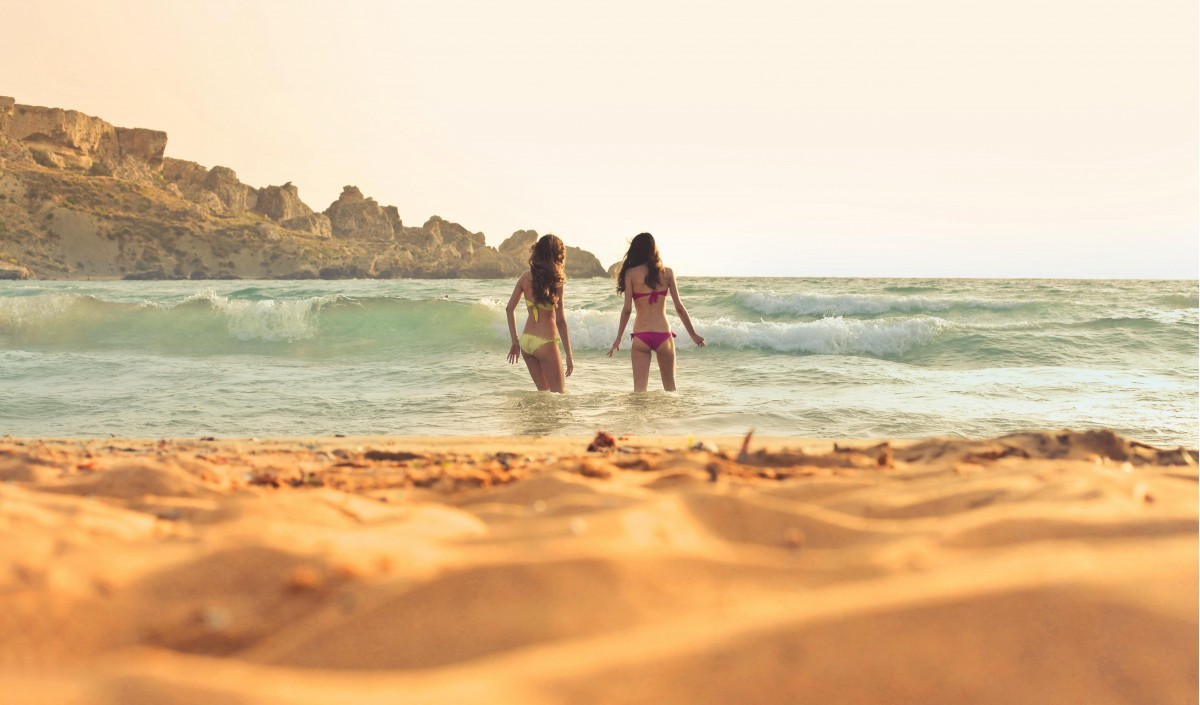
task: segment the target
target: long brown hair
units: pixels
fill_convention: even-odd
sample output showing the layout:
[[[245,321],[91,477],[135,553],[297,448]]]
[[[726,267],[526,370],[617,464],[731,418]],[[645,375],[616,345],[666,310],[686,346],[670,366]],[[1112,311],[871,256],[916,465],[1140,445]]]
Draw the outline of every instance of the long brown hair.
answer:
[[[650,233],[643,232],[633,238],[625,255],[618,273],[616,287],[618,293],[624,293],[626,286],[626,273],[630,268],[645,264],[648,270],[645,279],[645,283],[652,291],[658,286],[663,273],[663,265],[653,237]]]
[[[557,303],[557,291],[565,280],[565,247],[561,239],[552,234],[546,234],[539,239],[530,247],[529,264],[531,275],[531,289],[535,303]]]

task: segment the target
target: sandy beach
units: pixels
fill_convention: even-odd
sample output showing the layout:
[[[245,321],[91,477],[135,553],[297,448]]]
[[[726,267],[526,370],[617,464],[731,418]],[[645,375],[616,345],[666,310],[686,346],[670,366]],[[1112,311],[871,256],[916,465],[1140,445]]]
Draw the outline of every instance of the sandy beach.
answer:
[[[1063,431],[972,441],[837,442],[745,438],[615,438],[616,447],[588,452],[589,438],[383,438],[139,440],[0,440],[0,665],[7,703],[101,704],[164,703],[924,703],[1191,703],[1197,699],[1197,475],[1195,451],[1155,449],[1103,432]]]

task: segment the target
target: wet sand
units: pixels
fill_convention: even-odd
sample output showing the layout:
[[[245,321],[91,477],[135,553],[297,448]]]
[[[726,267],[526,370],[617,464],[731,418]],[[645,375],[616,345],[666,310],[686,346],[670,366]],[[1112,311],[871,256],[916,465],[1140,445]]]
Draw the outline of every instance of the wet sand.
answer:
[[[617,438],[616,447],[588,453],[589,438],[371,438],[142,440],[0,439],[0,673],[5,703],[103,704],[550,703],[1195,703],[1197,699],[1197,472],[1195,451],[1150,448],[1104,431],[1025,433],[992,440],[837,441],[742,438]]]

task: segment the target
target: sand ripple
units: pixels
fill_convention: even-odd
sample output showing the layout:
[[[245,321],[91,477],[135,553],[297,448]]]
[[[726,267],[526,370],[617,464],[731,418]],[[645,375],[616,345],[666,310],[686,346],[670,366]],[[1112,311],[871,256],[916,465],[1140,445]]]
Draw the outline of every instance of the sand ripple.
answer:
[[[1021,434],[983,441],[946,440],[851,446],[771,439],[742,450],[736,438],[688,451],[680,439],[619,439],[616,453],[585,453],[586,439],[329,439],[297,441],[0,441],[0,674],[11,703],[499,703],[1194,703],[1197,699],[1197,476],[1195,451],[1151,448],[1105,432]]]

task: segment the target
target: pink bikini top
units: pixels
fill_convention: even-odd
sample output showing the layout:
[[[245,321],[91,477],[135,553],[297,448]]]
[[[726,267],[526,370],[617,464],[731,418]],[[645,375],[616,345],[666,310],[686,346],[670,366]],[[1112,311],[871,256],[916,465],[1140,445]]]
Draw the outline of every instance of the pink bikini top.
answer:
[[[669,292],[668,290],[663,290],[661,291],[654,291],[639,293],[633,293],[633,298],[636,299],[643,298],[649,296],[649,303],[652,304],[657,303],[659,298],[665,298]]]

